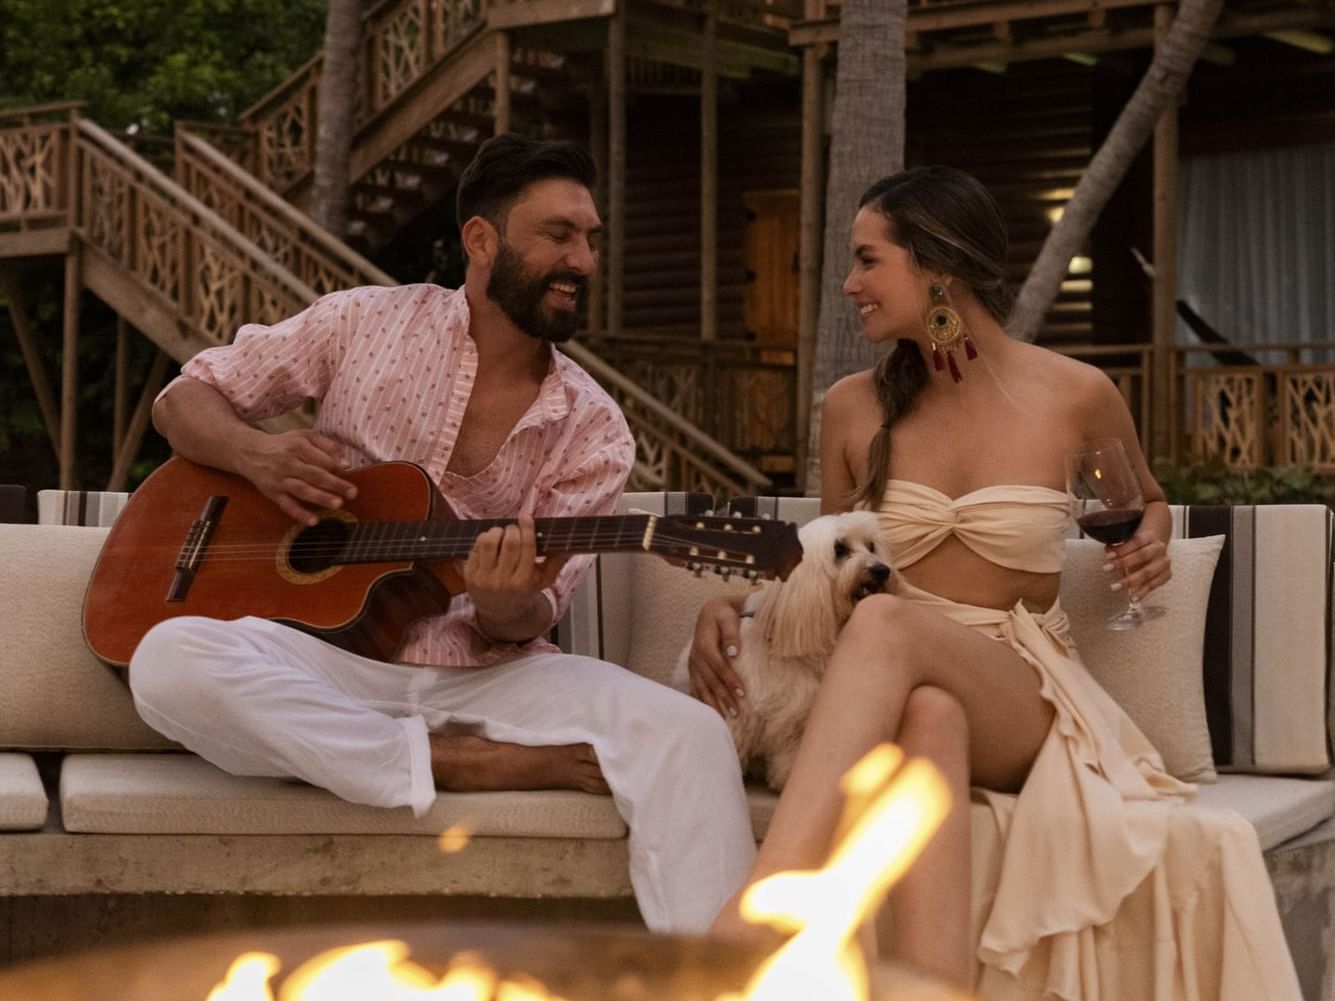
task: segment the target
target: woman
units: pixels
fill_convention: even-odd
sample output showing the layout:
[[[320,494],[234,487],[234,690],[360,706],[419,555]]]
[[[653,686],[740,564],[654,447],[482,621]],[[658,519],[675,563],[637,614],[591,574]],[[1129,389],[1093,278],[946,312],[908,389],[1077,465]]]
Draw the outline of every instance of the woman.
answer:
[[[1005,277],[1006,237],[999,210],[972,176],[944,167],[917,168],[877,182],[864,196],[852,230],[853,265],[843,289],[858,308],[867,340],[891,349],[875,368],[831,386],[822,407],[822,512],[847,510],[855,505],[878,511],[899,581],[896,595],[875,595],[861,602],[835,648],[795,766],[748,882],[788,869],[809,869],[823,864],[842,807],[838,778],[873,745],[891,739],[911,755],[930,759],[948,780],[956,808],[888,901],[883,945],[892,953],[967,989],[981,959],[983,996],[1052,992],[1067,999],[1184,990],[1197,962],[1224,945],[1192,942],[1194,932],[1124,924],[1120,935],[1095,935],[1173,854],[1186,861],[1212,853],[1258,880],[1270,896],[1256,841],[1247,825],[1195,817],[1201,834],[1169,834],[1175,806],[1191,793],[1164,772],[1158,756],[1126,716],[1091,680],[1073,654],[1057,599],[1068,522],[1064,457],[1092,438],[1121,438],[1138,474],[1147,504],[1133,538],[1108,553],[1108,584],[1140,598],[1169,579],[1170,513],[1138,447],[1136,429],[1120,393],[1099,369],[1008,337],[1003,328],[1012,301]],[[690,664],[694,692],[722,712],[745,711],[745,698],[726,662],[737,642],[737,609],[722,600],[707,604],[699,619]],[[990,912],[980,914],[981,943],[972,934],[969,802],[972,786],[986,796],[1005,835]],[[1271,969],[1256,971],[1274,997],[1298,996],[1281,933]],[[1124,951],[1131,940],[1147,936],[1173,939],[1146,947],[1146,972],[1114,974],[1112,943]],[[720,934],[745,934],[735,899],[714,924]],[[1174,918],[1188,917],[1168,889],[1145,891]],[[1259,934],[1274,954],[1278,922],[1272,906]]]

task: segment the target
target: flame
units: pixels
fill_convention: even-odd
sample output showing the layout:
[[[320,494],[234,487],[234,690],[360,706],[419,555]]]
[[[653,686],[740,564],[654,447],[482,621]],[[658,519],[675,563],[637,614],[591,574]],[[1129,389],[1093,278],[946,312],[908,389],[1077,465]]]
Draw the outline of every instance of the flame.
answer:
[[[843,826],[848,828],[824,868],[811,872],[782,872],[754,884],[742,898],[742,915],[746,920],[796,934],[757,971],[743,994],[726,994],[717,1001],[782,1001],[818,997],[832,1001],[864,1001],[868,996],[867,965],[855,934],[920,851],[947,815],[951,801],[943,779],[931,764],[919,759],[905,763],[901,749],[885,743],[872,750],[847,773],[842,784],[847,798]]]
[[[838,843],[825,867],[811,872],[782,872],[754,884],[742,898],[742,917],[794,935],[758,969],[743,993],[725,992],[715,1001],[865,1001],[869,995],[867,966],[856,935],[890,888],[920,852],[950,810],[950,796],[941,775],[926,760],[907,761],[899,747],[883,743],[849,770],[840,784],[847,798]],[[517,974],[503,979],[473,954],[461,953],[441,979],[408,959],[409,947],[401,941],[381,941],[337,948],[316,956],[294,971],[283,984],[276,1001],[556,1001],[565,1001],[535,980]],[[248,953],[238,957],[206,1001],[275,1001],[269,981],[279,968],[278,958],[266,953]],[[441,834],[442,851],[462,850],[470,833],[458,825]]]

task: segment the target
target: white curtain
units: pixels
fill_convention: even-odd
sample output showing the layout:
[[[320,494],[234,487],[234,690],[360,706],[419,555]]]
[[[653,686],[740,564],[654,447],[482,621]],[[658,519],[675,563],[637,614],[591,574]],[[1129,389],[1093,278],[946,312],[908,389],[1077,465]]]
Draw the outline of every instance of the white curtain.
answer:
[[[1335,148],[1334,144],[1278,150],[1189,157],[1182,161],[1180,179],[1179,296],[1209,324],[1232,343],[1335,341]],[[1335,361],[1335,351],[1304,352],[1300,362]],[[1180,319],[1177,342],[1185,346],[1201,342]],[[1282,363],[1286,359],[1281,352],[1255,352],[1263,362]]]

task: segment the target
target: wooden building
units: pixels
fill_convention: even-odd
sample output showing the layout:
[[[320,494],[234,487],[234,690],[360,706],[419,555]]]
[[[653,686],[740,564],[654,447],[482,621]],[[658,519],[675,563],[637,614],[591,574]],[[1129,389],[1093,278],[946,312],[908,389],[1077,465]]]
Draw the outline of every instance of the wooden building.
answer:
[[[586,141],[599,161],[607,246],[588,333],[573,350],[627,410],[641,448],[636,484],[704,489],[717,494],[796,487],[800,372],[811,364],[819,241],[801,238],[820,226],[822,172],[839,32],[838,5],[822,0],[384,0],[368,9],[353,160],[354,212],[341,241],[313,227],[302,212],[311,187],[319,56],[228,126],[180,125],[171,175],[162,174],[69,107],[26,109],[0,117],[0,266],[64,261],[67,275],[66,366],[59,398],[32,372],[67,483],[74,477],[72,358],[77,358],[79,289],[89,288],[163,351],[135,409],[123,379],[118,470],[123,471],[146,424],[146,402],[170,359],[228,340],[241,321],[280,316],[332,287],[425,276],[385,273],[380,266],[405,239],[449,234],[456,178],[483,139],[504,129]],[[1293,459],[1335,471],[1335,442],[1308,434],[1296,453],[1273,425],[1241,437],[1187,417],[1187,403],[1207,398],[1174,342],[1177,168],[1183,153],[1335,141],[1335,7],[1303,0],[1230,0],[1180,109],[1164,116],[1148,149],[1122,185],[1048,315],[1039,341],[1103,364],[1119,379],[1149,444],[1164,455],[1213,448],[1246,465]],[[1140,77],[1176,5],[1131,0],[926,0],[908,8],[907,162],[946,162],[975,172],[997,194],[1011,229],[1015,283],[1022,281],[1061,207]],[[1273,365],[1252,372],[1252,398],[1238,389],[1228,420],[1265,421],[1265,392],[1283,394],[1286,375]],[[1306,385],[1304,400],[1335,415],[1335,381],[1329,372]],[[19,328],[23,292],[11,278],[9,299]],[[1291,357],[1308,378],[1311,358],[1296,348]],[[1131,251],[1158,266],[1152,280]]]

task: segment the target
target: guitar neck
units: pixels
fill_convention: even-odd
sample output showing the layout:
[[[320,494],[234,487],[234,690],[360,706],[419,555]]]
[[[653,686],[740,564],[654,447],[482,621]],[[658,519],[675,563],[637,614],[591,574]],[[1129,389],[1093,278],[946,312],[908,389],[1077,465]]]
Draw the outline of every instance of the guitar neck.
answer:
[[[488,519],[484,520],[412,522],[359,522],[348,527],[342,551],[332,562],[342,564],[397,562],[409,560],[460,560],[467,557],[478,537],[490,529],[516,524],[515,519]],[[656,519],[649,515],[596,516],[534,519],[538,555],[583,553],[652,551]]]

